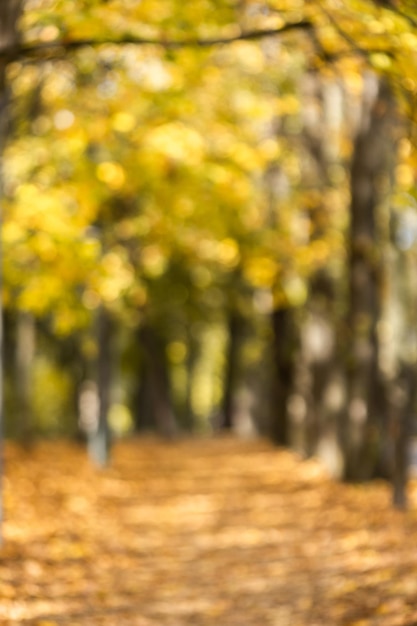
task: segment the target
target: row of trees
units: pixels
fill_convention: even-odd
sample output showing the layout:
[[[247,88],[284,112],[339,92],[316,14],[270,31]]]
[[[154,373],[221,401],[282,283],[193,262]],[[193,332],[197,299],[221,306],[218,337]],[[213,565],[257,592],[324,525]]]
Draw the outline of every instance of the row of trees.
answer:
[[[109,418],[114,430],[155,429],[163,435],[219,428],[261,432],[308,455],[319,455],[335,476],[361,481],[380,474],[393,477],[395,503],[404,506],[409,444],[415,406],[415,291],[412,275],[415,252],[415,156],[413,137],[417,36],[412,3],[344,2],[221,2],[165,3],[76,2],[8,0],[2,4],[0,19],[1,135],[3,146],[3,256],[4,278],[7,432],[28,440],[36,430],[70,432],[81,418],[94,458],[104,464],[109,448]]]

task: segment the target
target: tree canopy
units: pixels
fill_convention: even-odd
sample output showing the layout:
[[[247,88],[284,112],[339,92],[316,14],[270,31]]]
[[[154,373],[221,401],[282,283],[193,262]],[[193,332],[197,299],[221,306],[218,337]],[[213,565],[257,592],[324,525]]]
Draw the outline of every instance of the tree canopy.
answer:
[[[275,288],[278,299],[287,279],[302,299],[301,277],[329,259],[342,244],[338,221],[317,241],[304,236],[312,226],[308,208],[325,185],[329,203],[346,205],[346,179],[340,166],[334,166],[333,180],[319,180],[299,134],[307,107],[313,116],[317,102],[303,100],[302,85],[306,75],[319,71],[322,81],[342,83],[353,116],[365,66],[389,75],[406,113],[411,115],[416,84],[413,78],[417,47],[411,7],[371,2],[325,3],[306,2],[230,3],[193,2],[193,7],[171,1],[162,8],[153,2],[27,2],[20,24],[21,44],[10,52],[9,76],[13,108],[9,146],[6,153],[5,265],[6,301],[41,314],[52,312],[59,332],[69,332],[102,302],[119,309],[143,307],[151,290],[182,265],[193,288],[202,289],[241,268],[244,278],[256,287]],[[412,144],[406,137],[401,144],[402,161],[396,175],[402,192],[413,186]],[[265,171],[281,170],[280,208],[268,206],[265,190]],[[329,130],[339,133],[335,147],[341,165],[349,157],[349,127]]]
[[[294,432],[302,419],[310,420],[310,436],[317,428],[314,415],[307,418],[308,399],[318,388],[325,404],[331,415],[341,388],[334,377],[337,349],[342,350],[350,419],[360,424],[368,409],[356,375],[374,348],[365,379],[376,369],[392,382],[401,362],[415,359],[411,319],[398,310],[415,297],[404,270],[405,292],[395,292],[388,259],[408,267],[414,260],[416,190],[415,107],[417,64],[416,6],[410,1],[222,1],[168,2],[107,0],[26,0],[18,24],[19,40],[1,46],[0,59],[7,67],[9,114],[4,160],[3,209],[4,303],[10,315],[31,314],[62,344],[79,336],[84,357],[98,353],[90,334],[104,311],[123,334],[125,363],[133,358],[129,351],[137,330],[160,334],[172,381],[183,402],[202,414],[207,426],[225,388],[225,345],[240,333],[242,347],[230,350],[253,384],[264,384],[254,371],[273,334],[265,320],[273,316],[275,334],[292,341],[279,352],[283,360],[298,349],[296,372],[278,362],[282,380],[292,371],[283,405],[292,411]],[[355,306],[366,281],[372,286],[372,301],[367,308]],[[327,391],[318,381],[328,355]],[[361,212],[369,217],[369,231],[355,219]],[[186,380],[200,380],[198,400]],[[286,331],[293,323],[299,329],[293,342]],[[155,336],[147,335],[148,347],[155,354]],[[301,448],[315,452],[303,434]],[[373,194],[368,203],[362,200],[370,188]],[[373,161],[365,148],[375,146]],[[373,442],[374,424],[366,431]],[[288,324],[287,313],[297,316]]]

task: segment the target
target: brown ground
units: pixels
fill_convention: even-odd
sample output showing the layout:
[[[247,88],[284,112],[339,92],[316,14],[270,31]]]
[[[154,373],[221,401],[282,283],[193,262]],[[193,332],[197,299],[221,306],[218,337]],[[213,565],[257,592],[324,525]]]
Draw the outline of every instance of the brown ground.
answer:
[[[62,443],[42,443],[28,454],[8,445],[6,455],[4,547],[0,552],[0,625],[75,626],[339,626],[408,626],[417,625],[417,486],[410,485],[410,510],[404,514],[391,510],[389,487],[381,484],[360,487],[333,484],[314,461],[303,462],[288,452],[280,452],[263,442],[250,443],[231,440],[190,441],[172,444],[138,440],[115,445],[112,468],[102,471],[91,467],[82,448]]]

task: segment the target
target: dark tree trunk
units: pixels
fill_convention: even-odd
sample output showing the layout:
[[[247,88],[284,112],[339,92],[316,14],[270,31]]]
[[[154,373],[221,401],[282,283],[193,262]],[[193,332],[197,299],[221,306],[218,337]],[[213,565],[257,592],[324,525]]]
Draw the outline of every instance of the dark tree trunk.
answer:
[[[4,146],[7,139],[9,123],[8,107],[9,97],[7,85],[7,78],[6,74],[8,62],[12,58],[15,46],[17,46],[19,38],[17,28],[17,22],[22,9],[22,0],[2,0],[0,3],[0,51],[6,50],[6,54],[0,57],[0,156],[3,154]],[[0,163],[0,175],[2,174]]]
[[[137,389],[136,396],[134,402],[134,417],[135,429],[137,432],[144,433],[157,431],[157,427],[153,403],[152,378],[152,374],[146,357],[144,357],[140,365],[139,374],[140,383]]]
[[[166,438],[171,438],[175,436],[178,430],[171,399],[169,378],[164,347],[153,328],[146,324],[140,328],[139,338],[143,353],[143,363],[141,387],[139,395],[139,403],[136,421],[136,425],[143,429],[151,426],[161,435]]]
[[[295,366],[296,337],[294,315],[294,310],[289,307],[275,310],[272,314],[273,346],[273,358],[275,366],[275,376],[273,394],[273,399],[271,432],[273,440],[280,445],[286,446],[290,444],[290,428],[288,408],[289,401],[293,388]]]
[[[187,432],[193,432],[196,426],[196,422],[192,400],[192,396],[194,377],[194,372],[199,354],[199,345],[190,327],[188,330],[188,342],[187,340],[188,350],[186,364],[186,383],[184,405],[184,417],[182,421]]]
[[[391,132],[393,115],[391,94],[387,85],[371,74],[365,78],[361,125],[355,142],[351,170],[351,207],[349,266],[350,285],[348,326],[350,331],[348,365],[348,412],[345,427],[345,475],[348,480],[366,480],[374,475],[380,449],[381,430],[383,422],[384,390],[378,367],[379,350],[377,328],[381,310],[382,259],[378,244],[377,210],[381,201],[383,180],[393,148]]]
[[[401,371],[397,379],[396,388],[391,399],[391,406],[393,413],[391,425],[393,442],[393,467],[392,474],[393,496],[393,503],[396,508],[405,509],[407,505],[407,494],[406,489],[408,480],[409,460],[409,445],[416,400],[416,374],[415,367],[410,364],[403,364]]]
[[[12,50],[18,43],[18,35],[17,24],[22,8],[22,0],[2,0],[0,3],[0,50]],[[0,58],[0,203],[1,205],[3,194],[3,182],[2,159],[9,126],[8,105],[9,100],[6,79],[6,72],[9,59],[7,53],[4,57]],[[0,302],[0,437],[3,436],[4,423],[3,408],[3,380],[4,376],[3,351],[3,312],[2,302]],[[0,492],[0,527],[3,519],[3,506]],[[2,275],[0,270],[0,294],[2,289]],[[0,479],[2,476],[4,467],[0,466]],[[1,265],[2,252],[0,249],[0,267]],[[1,530],[0,532],[0,544],[2,541]],[[2,458],[0,458],[0,463],[2,466]]]
[[[220,416],[220,421],[219,428],[225,430],[231,431],[234,426],[235,400],[235,395],[239,369],[239,357],[242,335],[243,321],[237,312],[230,312],[228,322],[228,347],[226,357],[226,366],[225,370],[223,398]]]

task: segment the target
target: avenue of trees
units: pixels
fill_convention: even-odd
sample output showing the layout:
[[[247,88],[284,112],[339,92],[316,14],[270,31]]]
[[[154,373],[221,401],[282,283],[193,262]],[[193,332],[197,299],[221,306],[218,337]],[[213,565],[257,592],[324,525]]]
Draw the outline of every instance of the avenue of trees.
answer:
[[[308,456],[320,456],[334,477],[357,481],[382,476],[393,480],[395,504],[404,506],[409,449],[415,427],[417,333],[415,137],[417,82],[417,10],[413,1],[329,0],[194,0],[190,2],[143,0],[3,0],[0,6],[0,117],[2,221],[5,434],[28,443],[35,435],[85,433],[92,456],[100,463],[106,463],[111,433],[156,432],[166,437],[213,430],[263,434]]]

